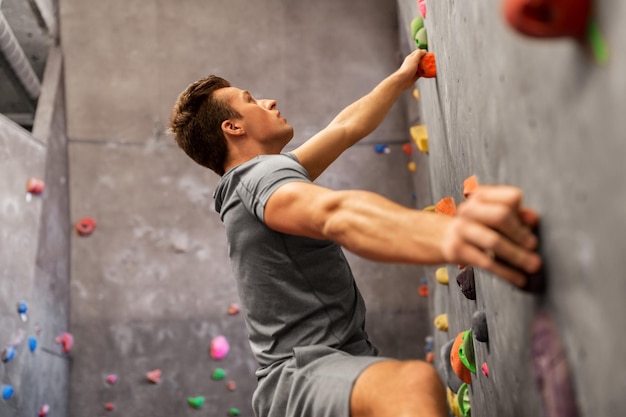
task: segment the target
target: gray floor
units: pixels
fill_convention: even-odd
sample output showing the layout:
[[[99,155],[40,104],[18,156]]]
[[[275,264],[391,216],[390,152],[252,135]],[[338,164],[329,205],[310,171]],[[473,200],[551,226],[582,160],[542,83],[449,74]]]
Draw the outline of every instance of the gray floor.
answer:
[[[259,2],[229,1],[102,1],[62,0],[61,5],[61,34],[66,66],[71,205],[72,221],[91,215],[98,223],[96,232],[88,238],[72,238],[71,328],[77,340],[71,375],[70,416],[103,414],[104,402],[113,401],[122,415],[191,415],[195,413],[186,403],[187,396],[206,395],[205,415],[224,415],[230,407],[238,407],[244,415],[251,415],[250,398],[256,382],[253,373],[256,366],[248,347],[242,317],[226,315],[227,306],[237,299],[227,259],[223,227],[213,209],[212,193],[218,180],[214,174],[193,164],[163,131],[176,95],[188,84],[209,73],[220,74],[258,97],[274,98],[296,131],[293,147],[326,125],[342,108],[370,90],[401,63],[396,3],[371,0],[355,2],[328,0],[313,3],[278,0]],[[425,337],[429,331],[428,301],[415,292],[425,271],[415,267],[380,265],[349,256],[369,307],[368,329],[384,355],[402,358],[423,358]],[[412,174],[406,167],[411,158],[401,151],[401,145],[409,141],[406,107],[399,103],[379,130],[353,149],[319,179],[320,184],[343,189],[359,188],[377,191],[407,206],[429,205],[428,169]],[[208,356],[209,341],[219,333],[228,336],[233,350],[227,359],[217,363]],[[211,372],[220,365],[239,386],[233,394],[227,391],[224,382],[211,381]],[[163,380],[157,387],[145,382],[144,373],[155,368],[163,369]],[[374,143],[390,143],[390,155],[375,154]],[[103,382],[108,373],[119,373],[120,381],[111,388]],[[414,179],[425,185],[418,193],[414,188]]]

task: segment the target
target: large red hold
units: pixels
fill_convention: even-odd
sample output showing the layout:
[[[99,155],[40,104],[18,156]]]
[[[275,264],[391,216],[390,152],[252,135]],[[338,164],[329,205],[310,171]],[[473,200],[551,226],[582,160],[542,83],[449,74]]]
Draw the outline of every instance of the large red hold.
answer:
[[[505,18],[510,25],[518,31],[527,36],[542,38],[571,37],[582,38],[586,32],[592,10],[592,0],[505,0],[503,10]]]

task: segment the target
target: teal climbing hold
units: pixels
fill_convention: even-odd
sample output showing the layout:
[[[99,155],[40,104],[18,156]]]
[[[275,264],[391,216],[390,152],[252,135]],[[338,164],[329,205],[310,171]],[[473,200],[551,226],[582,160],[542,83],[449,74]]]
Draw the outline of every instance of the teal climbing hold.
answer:
[[[205,397],[199,396],[195,397],[188,397],[188,401],[189,405],[195,409],[199,409],[203,406],[205,399]]]
[[[213,372],[212,377],[214,380],[221,380],[225,378],[226,374],[225,370],[221,368],[218,368]]]

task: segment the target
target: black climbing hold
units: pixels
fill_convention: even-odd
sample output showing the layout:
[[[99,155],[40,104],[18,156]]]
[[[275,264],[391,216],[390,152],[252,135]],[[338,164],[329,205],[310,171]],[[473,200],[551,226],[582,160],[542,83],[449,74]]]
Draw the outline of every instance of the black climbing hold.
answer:
[[[467,298],[471,300],[476,300],[475,281],[474,276],[474,272],[473,267],[467,267],[456,277],[457,283],[460,287],[461,291],[465,296]]]
[[[489,343],[489,337],[485,311],[478,311],[474,313],[471,322],[471,329],[473,334],[477,341],[485,343]]]
[[[446,384],[452,391],[456,393],[459,389],[463,383],[455,373],[451,366],[450,356],[455,339],[452,339],[444,345],[441,349],[440,353],[440,357],[443,368],[445,379]]]

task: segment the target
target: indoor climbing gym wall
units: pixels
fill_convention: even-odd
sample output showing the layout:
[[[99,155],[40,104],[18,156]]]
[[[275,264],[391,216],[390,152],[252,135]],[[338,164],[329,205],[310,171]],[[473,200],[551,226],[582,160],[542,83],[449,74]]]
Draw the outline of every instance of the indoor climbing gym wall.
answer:
[[[509,183],[523,188],[526,204],[538,211],[542,219],[538,230],[544,267],[522,291],[476,268],[449,265],[433,270],[429,280],[433,324],[432,357],[445,383],[451,414],[458,416],[591,417],[624,415],[621,392],[626,383],[626,368],[618,363],[624,352],[624,327],[626,283],[623,278],[625,236],[626,190],[624,186],[626,146],[623,123],[626,108],[625,3],[616,1],[498,0],[482,1],[398,0],[404,50],[426,49],[436,62],[436,77],[417,81],[421,121],[412,127],[427,150],[434,210],[452,215],[477,184]]]

